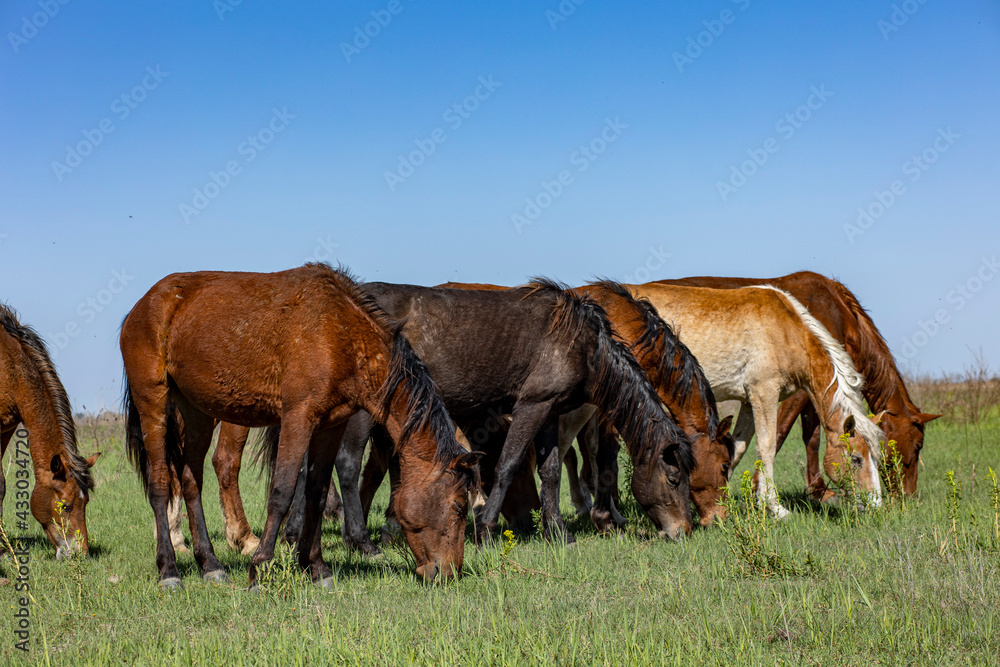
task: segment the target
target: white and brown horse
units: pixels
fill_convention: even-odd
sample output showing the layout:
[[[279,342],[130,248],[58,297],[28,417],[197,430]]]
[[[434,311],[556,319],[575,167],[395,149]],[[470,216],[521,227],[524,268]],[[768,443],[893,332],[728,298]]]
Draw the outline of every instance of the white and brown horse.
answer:
[[[858,487],[869,494],[874,504],[881,504],[881,490],[878,467],[883,436],[876,423],[867,418],[859,391],[864,381],[840,343],[794,297],[779,289],[766,285],[737,289],[716,289],[648,284],[627,286],[636,296],[648,299],[683,342],[696,356],[710,383],[716,400],[739,400],[742,404],[734,431],[736,446],[732,467],[738,463],[756,431],[758,459],[762,462],[763,478],[758,485],[758,498],[779,518],[789,513],[780,503],[773,483],[778,402],[801,390],[807,392],[828,434],[823,466],[829,477],[837,479],[848,469]],[[847,444],[840,439],[843,433],[848,435]]]

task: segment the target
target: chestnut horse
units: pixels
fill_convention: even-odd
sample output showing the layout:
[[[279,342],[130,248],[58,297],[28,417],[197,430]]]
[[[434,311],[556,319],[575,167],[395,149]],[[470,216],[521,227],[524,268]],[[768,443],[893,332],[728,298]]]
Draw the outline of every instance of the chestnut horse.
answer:
[[[657,465],[636,465],[632,491],[664,536],[676,539],[691,531],[688,480],[692,463],[689,439],[663,410],[646,376],[626,347],[615,338],[603,309],[589,298],[577,296],[551,281],[537,280],[524,288],[500,291],[465,290],[371,283],[363,287],[392,317],[405,321],[404,332],[428,365],[454,420],[476,447],[495,445],[501,447],[491,492],[476,525],[480,536],[493,532],[503,502],[533,439],[539,452],[538,461],[542,477],[559,476],[562,462],[548,454],[555,450],[559,415],[589,402],[600,406],[624,438],[634,461],[658,461]],[[363,420],[350,427],[337,462],[345,511],[344,540],[367,554],[376,551],[368,538],[357,482],[368,432]],[[572,541],[561,519],[557,498],[542,498],[543,523],[548,534],[555,532]],[[500,429],[479,429],[507,413],[512,417],[505,439],[488,438],[485,444],[473,435],[480,431],[494,433]],[[371,430],[374,451],[384,450],[384,435],[378,427]],[[644,472],[661,472],[655,479]]]
[[[771,285],[728,290],[648,284],[627,286],[635,295],[647,298],[697,357],[718,400],[740,400],[742,405],[734,431],[736,442],[735,467],[756,430],[758,458],[762,461],[762,478],[758,487],[759,501],[780,518],[789,514],[778,499],[773,480],[778,402],[800,390],[807,391],[827,432],[827,448],[824,463],[828,475],[841,479],[840,464],[845,462],[858,487],[869,493],[876,506],[882,501],[878,467],[883,432],[866,415],[859,390],[864,381],[842,347],[798,300]],[[846,445],[839,438],[844,433],[852,440]]]
[[[716,288],[732,288],[766,284],[785,290],[805,305],[809,311],[845,348],[856,367],[867,378],[862,391],[871,411],[883,414],[880,424],[887,438],[896,442],[896,452],[902,464],[905,494],[911,495],[916,493],[920,454],[924,441],[924,425],[941,415],[924,413],[913,403],[887,344],[870,317],[853,293],[840,282],[813,272],[803,271],[772,279],[758,279],[715,277],[698,277],[656,281],[662,284]],[[803,437],[807,451],[807,488],[822,498],[827,491],[819,469],[820,424],[815,409],[805,392],[800,392],[782,402],[778,417],[777,440],[779,450],[798,415],[802,417]],[[885,458],[893,457],[893,452],[885,451]],[[892,485],[897,480],[886,480]]]
[[[299,564],[309,569],[314,582],[328,587],[333,573],[321,556],[319,526],[336,453],[349,416],[360,409],[374,414],[396,444],[401,471],[394,509],[417,563],[417,574],[426,581],[459,573],[463,563],[464,517],[478,457],[459,448],[445,409],[424,366],[401,333],[348,275],[325,264],[311,264],[278,273],[207,272],[179,273],[163,278],[142,297],[123,321],[120,338],[126,378],[127,450],[146,488],[157,526],[157,564],[161,588],[176,588],[181,584],[168,524],[167,507],[171,497],[171,477],[179,480],[187,508],[195,559],[207,581],[223,581],[227,578],[209,540],[201,500],[204,461],[217,419],[248,426],[283,426],[275,446],[276,462],[263,536],[249,567],[249,584],[255,587],[259,566],[272,559],[279,527],[288,510],[306,454],[311,465],[305,483],[305,519],[297,547]]]
[[[86,555],[89,549],[85,512],[94,485],[90,469],[95,464],[100,452],[86,459],[79,455],[75,427],[68,397],[42,340],[31,327],[20,323],[15,311],[0,304],[0,460],[4,454],[19,423],[23,423],[29,432],[29,450],[33,465],[35,484],[29,500],[26,486],[16,491],[16,509],[20,514],[29,508],[56,549],[57,559],[67,552],[77,551]],[[6,491],[6,481],[0,468],[0,512]],[[23,465],[17,465],[16,479],[27,481],[28,471]]]

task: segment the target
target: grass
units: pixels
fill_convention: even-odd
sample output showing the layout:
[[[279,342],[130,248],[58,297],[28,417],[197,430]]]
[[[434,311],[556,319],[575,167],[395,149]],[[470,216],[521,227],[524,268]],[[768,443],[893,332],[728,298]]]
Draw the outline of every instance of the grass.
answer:
[[[323,543],[336,575],[335,591],[316,590],[281,551],[260,593],[245,592],[248,559],[225,546],[214,473],[206,473],[205,508],[215,547],[234,584],[222,587],[203,583],[190,553],[178,557],[185,590],[167,595],[157,590],[150,510],[133,471],[123,459],[120,426],[83,427],[83,450],[90,454],[98,438],[105,453],[94,468],[98,487],[88,508],[92,558],[57,562],[37,523],[31,524],[31,652],[26,656],[13,648],[14,586],[0,585],[0,604],[9,610],[0,626],[0,663],[77,664],[457,664],[789,664],[820,665],[1000,664],[1000,537],[997,490],[987,471],[1000,469],[1000,417],[994,411],[974,426],[940,420],[928,425],[919,497],[863,514],[816,506],[804,497],[802,468],[805,458],[797,434],[777,460],[776,485],[793,516],[779,524],[751,515],[740,488],[741,472],[753,466],[752,456],[734,473],[730,501],[734,512],[746,511],[740,539],[721,529],[699,530],[681,544],[662,543],[628,498],[622,511],[631,521],[623,537],[596,536],[587,520],[568,520],[580,543],[572,549],[542,541],[537,535],[509,535],[484,551],[467,542],[465,576],[455,583],[430,587],[418,584],[402,553],[390,549],[383,564],[347,554],[335,526],[325,526]],[[742,563],[737,539],[747,540],[795,567],[758,569]],[[249,518],[258,532],[264,517],[263,489],[250,470],[241,481]],[[369,528],[376,531],[386,499],[383,488]],[[0,576],[13,578],[11,560],[0,560]],[[563,508],[568,518],[572,510],[565,492]]]

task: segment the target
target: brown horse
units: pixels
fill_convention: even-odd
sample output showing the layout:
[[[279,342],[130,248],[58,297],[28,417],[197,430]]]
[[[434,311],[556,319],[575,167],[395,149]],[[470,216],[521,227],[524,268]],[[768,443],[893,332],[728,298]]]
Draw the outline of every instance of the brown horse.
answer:
[[[201,272],[173,274],[155,284],[124,319],[120,337],[126,377],[127,449],[147,489],[157,528],[157,562],[161,588],[180,586],[166,509],[171,498],[171,478],[179,479],[187,508],[195,559],[207,581],[227,579],[209,540],[201,502],[204,461],[217,420],[252,426],[282,425],[263,536],[249,568],[249,585],[255,586],[259,567],[273,557],[279,527],[288,510],[303,461],[308,454],[305,519],[297,547],[299,564],[310,569],[314,582],[328,587],[333,573],[321,557],[319,525],[335,458],[348,416],[361,409],[376,416],[396,444],[402,470],[394,509],[417,564],[417,574],[426,581],[459,573],[463,562],[465,513],[478,455],[464,452],[456,442],[450,420],[425,368],[400,332],[349,276],[324,264],[310,264],[278,273]]]
[[[94,487],[90,469],[95,464],[100,452],[85,460],[78,452],[77,439],[69,399],[42,340],[31,327],[20,323],[15,312],[0,304],[0,460],[4,454],[18,424],[23,423],[29,432],[29,450],[33,462],[35,485],[28,502],[27,470],[19,466],[16,478],[25,482],[24,488],[17,486],[16,509],[20,512],[29,508],[56,549],[58,559],[67,550],[86,554],[89,549],[85,512],[90,492]],[[6,484],[0,469],[0,511],[5,494]]]
[[[848,473],[860,489],[868,493],[876,505],[882,501],[878,467],[883,432],[865,414],[859,389],[863,381],[844,349],[798,300],[787,293],[770,286],[725,290],[648,283],[628,286],[633,293],[649,300],[695,354],[709,380],[717,400],[739,400],[743,404],[734,431],[736,442],[735,468],[755,431],[758,457],[762,462],[759,501],[780,518],[789,514],[779,501],[773,482],[778,402],[799,390],[807,391],[827,431],[826,471],[831,478],[842,479]],[[841,434],[849,436],[847,445],[840,440]]]
[[[888,440],[894,440],[903,467],[905,492],[910,495],[916,492],[920,452],[923,446],[925,424],[942,415],[922,413],[910,398],[904,382],[886,342],[867,313],[853,293],[840,282],[813,272],[803,271],[776,278],[760,279],[717,277],[694,277],[656,282],[666,284],[724,289],[766,284],[785,290],[805,305],[813,316],[841,343],[866,381],[862,391],[871,411],[884,414],[880,423]],[[815,408],[803,391],[783,401],[779,412],[777,434],[779,449],[798,416],[802,415],[803,437],[807,451],[807,487],[820,497],[828,493],[819,470],[820,425]],[[894,453],[886,451],[886,460]],[[893,485],[896,480],[886,480]]]

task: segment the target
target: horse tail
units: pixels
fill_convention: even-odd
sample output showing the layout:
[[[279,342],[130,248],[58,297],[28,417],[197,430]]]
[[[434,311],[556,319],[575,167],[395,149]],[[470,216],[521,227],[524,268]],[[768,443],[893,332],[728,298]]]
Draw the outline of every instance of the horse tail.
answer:
[[[144,489],[148,494],[149,480],[148,456],[142,433],[140,415],[134,403],[127,374],[123,381],[124,388],[123,403],[123,411],[125,415],[126,434],[125,443],[127,456],[137,472]]]
[[[833,377],[828,388],[835,385],[835,390],[829,406],[831,410],[838,410],[854,417],[856,428],[868,445],[873,464],[877,467],[881,457],[881,443],[885,437],[880,428],[867,416],[860,391],[864,384],[865,378],[855,367],[845,349],[816,318],[811,315],[804,305],[787,292],[769,285],[759,285],[755,288],[772,290],[780,295],[799,318],[824,350],[829,358],[833,372]]]
[[[556,295],[556,308],[553,327],[575,336],[586,329],[593,333],[597,343],[590,359],[594,371],[588,384],[589,400],[596,405],[615,426],[624,440],[633,459],[641,459],[654,453],[659,442],[678,447],[678,461],[683,471],[689,473],[695,464],[690,441],[662,405],[645,372],[625,345],[616,338],[611,324],[604,309],[591,298],[571,293],[564,286],[549,280],[535,279],[529,284],[533,292],[548,292]]]
[[[259,468],[259,474],[265,478],[267,489],[271,486],[276,467],[279,441],[280,437],[280,424],[263,429],[258,435],[254,444],[253,464]]]

